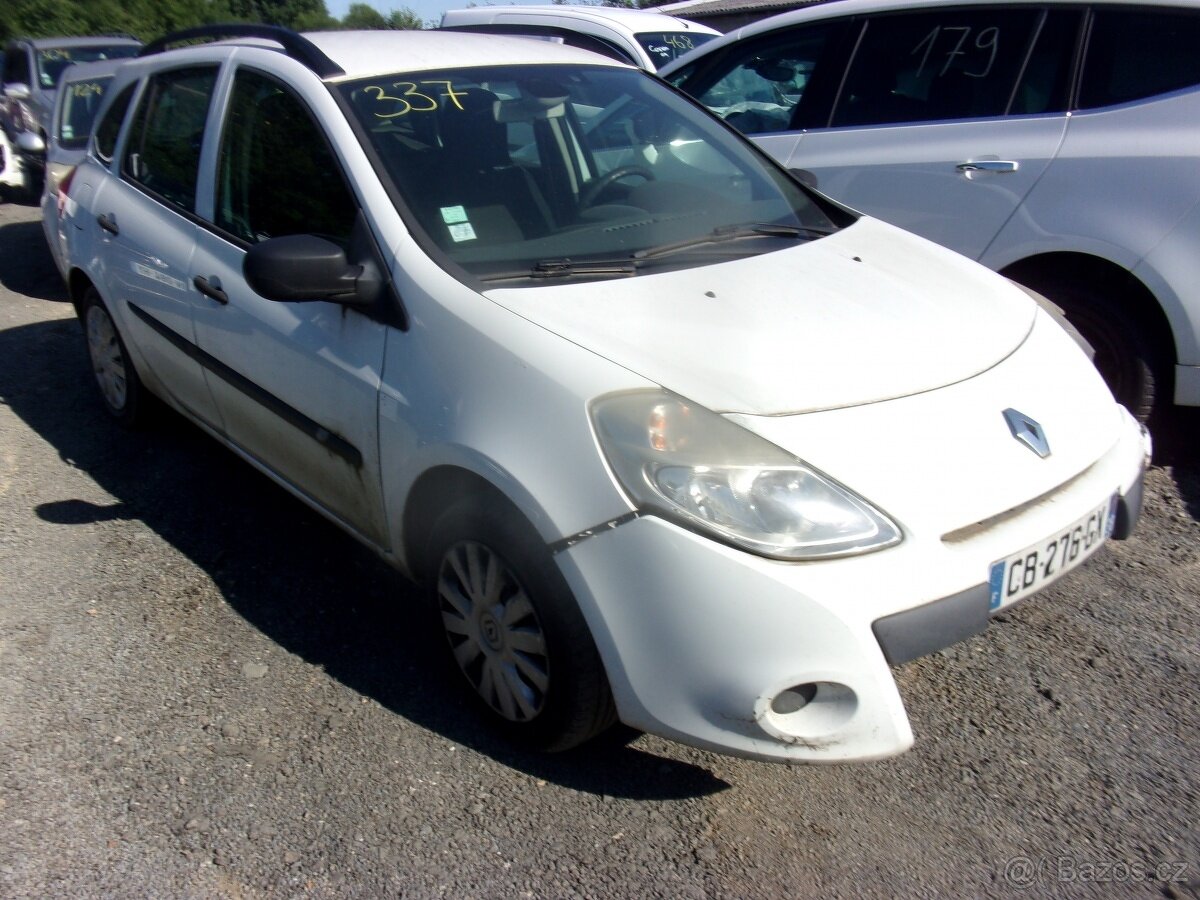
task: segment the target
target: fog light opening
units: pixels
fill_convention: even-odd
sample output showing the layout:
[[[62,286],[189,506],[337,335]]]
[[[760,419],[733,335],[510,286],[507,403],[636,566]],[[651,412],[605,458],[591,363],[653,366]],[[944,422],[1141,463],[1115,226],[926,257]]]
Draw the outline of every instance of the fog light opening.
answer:
[[[756,709],[756,718],[763,731],[775,738],[789,743],[826,741],[844,728],[854,717],[858,708],[858,698],[852,687],[837,681],[815,680],[795,684],[771,694],[767,693],[760,697]]]
[[[813,683],[808,683],[793,686],[779,693],[772,701],[771,708],[774,713],[781,715],[787,715],[801,710],[813,700],[817,692],[817,685]]]

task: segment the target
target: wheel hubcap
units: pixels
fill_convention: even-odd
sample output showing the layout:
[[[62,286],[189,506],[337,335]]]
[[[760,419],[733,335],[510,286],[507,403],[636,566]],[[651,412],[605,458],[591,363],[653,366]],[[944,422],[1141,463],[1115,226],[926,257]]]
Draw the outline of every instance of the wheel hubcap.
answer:
[[[94,373],[104,399],[115,411],[124,410],[127,398],[126,368],[115,328],[107,312],[99,306],[91,305],[87,311],[86,330],[88,347]]]
[[[447,550],[439,570],[438,589],[442,622],[458,665],[475,690],[494,711],[512,722],[526,722],[537,716],[544,707],[549,681],[548,658],[544,631],[522,584],[503,559],[487,546],[474,542],[460,542]]]

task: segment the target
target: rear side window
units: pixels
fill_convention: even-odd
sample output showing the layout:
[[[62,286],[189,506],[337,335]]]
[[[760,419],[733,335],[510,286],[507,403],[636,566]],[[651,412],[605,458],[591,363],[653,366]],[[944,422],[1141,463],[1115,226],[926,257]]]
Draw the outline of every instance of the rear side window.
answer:
[[[349,242],[358,208],[342,176],[340,167],[325,137],[301,101],[272,78],[243,68],[237,73],[222,136],[218,168],[217,227],[247,243],[293,234],[317,234],[345,247]]]
[[[195,212],[196,181],[207,114],[217,74],[215,65],[173,70],[157,74],[149,80],[136,113],[123,159],[122,170],[125,176],[165,200],[190,212]]]
[[[136,87],[136,82],[129,85],[117,96],[96,128],[94,148],[97,156],[106,163],[111,163],[114,153],[119,132]]]
[[[1040,10],[978,8],[871,17],[854,56],[831,124],[838,127],[998,116],[1005,114],[1043,15]]]
[[[1144,9],[1108,9],[1096,8],[1084,66],[1079,105],[1083,108],[1093,108],[1137,100],[1200,84],[1200,13]]]

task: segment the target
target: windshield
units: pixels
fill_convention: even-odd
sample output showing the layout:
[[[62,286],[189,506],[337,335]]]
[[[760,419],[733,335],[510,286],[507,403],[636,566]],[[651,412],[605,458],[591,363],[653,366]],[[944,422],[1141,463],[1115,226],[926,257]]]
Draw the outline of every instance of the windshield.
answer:
[[[669,62],[716,37],[716,35],[693,32],[646,32],[636,34],[635,38],[655,64],[656,69],[660,69]]]
[[[69,81],[64,84],[64,94],[61,100],[61,120],[58,127],[58,138],[61,145],[70,148],[81,148],[85,146],[90,135],[94,119],[106,90],[112,79],[112,75],[77,81]]]
[[[394,184],[411,214],[410,225],[423,231],[456,264],[480,279],[520,273],[532,276],[606,277],[622,264],[637,263],[639,271],[654,266],[686,267],[775,250],[835,229],[832,222],[798,185],[713,117],[684,100],[652,76],[627,68],[529,65],[424,72],[349,83],[341,86],[378,157],[378,163]]]
[[[133,58],[141,48],[134,44],[121,44],[110,46],[96,46],[49,48],[41,48],[37,54],[38,76],[42,88],[54,88],[60,75],[68,66],[77,63],[114,59]]]

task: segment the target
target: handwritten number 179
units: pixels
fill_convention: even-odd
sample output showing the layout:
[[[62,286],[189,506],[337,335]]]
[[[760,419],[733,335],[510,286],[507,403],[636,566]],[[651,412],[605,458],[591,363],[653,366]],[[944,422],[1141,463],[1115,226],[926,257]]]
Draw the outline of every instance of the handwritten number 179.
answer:
[[[986,62],[980,70],[969,71],[964,68],[961,74],[974,78],[985,78],[991,73],[998,51],[999,28],[993,26],[977,31],[971,41],[973,29],[968,26],[936,26],[910,51],[910,55],[922,53],[921,61],[916,74],[919,79],[933,56],[935,67],[938,60],[945,59],[935,77],[946,75],[957,57],[987,53]],[[934,58],[933,52],[939,38],[944,34],[954,43],[952,47]]]

